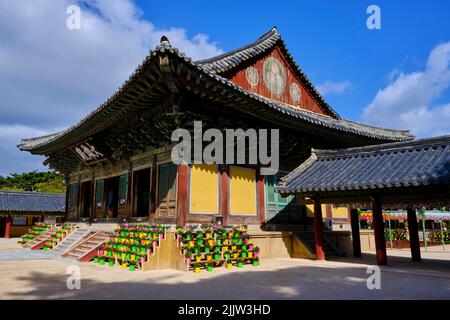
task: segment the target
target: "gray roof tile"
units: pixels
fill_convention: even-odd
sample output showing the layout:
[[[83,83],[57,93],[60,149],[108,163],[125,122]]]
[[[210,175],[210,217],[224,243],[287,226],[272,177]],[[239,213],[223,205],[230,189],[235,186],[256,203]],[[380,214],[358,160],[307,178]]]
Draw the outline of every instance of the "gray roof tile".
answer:
[[[337,150],[313,150],[311,157],[283,179],[284,185],[276,189],[281,193],[294,193],[333,192],[337,191],[391,188],[437,184],[450,184],[450,136],[439,137],[409,141]]]
[[[16,212],[58,212],[65,213],[65,195],[61,194],[55,194],[31,192],[3,191],[0,191],[0,212],[7,212],[11,211]]]

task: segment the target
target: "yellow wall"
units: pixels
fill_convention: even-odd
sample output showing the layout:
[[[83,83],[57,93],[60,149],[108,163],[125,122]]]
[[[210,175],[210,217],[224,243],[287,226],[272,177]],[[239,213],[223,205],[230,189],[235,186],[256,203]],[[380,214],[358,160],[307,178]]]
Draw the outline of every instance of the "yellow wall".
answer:
[[[230,214],[241,215],[257,215],[256,196],[256,172],[254,169],[230,166]]]
[[[307,216],[312,217],[314,216],[314,206],[313,204],[309,204],[307,205],[306,206]],[[326,208],[324,204],[321,205],[322,212],[322,216],[325,217],[326,213]]]
[[[346,207],[334,207],[333,205],[332,210],[332,217],[335,218],[348,218],[348,208]]]
[[[218,213],[218,200],[219,202],[218,187],[219,183],[218,176],[218,165],[198,164],[193,164],[191,171],[191,177],[190,182],[191,186],[190,197],[190,203],[191,213]]]

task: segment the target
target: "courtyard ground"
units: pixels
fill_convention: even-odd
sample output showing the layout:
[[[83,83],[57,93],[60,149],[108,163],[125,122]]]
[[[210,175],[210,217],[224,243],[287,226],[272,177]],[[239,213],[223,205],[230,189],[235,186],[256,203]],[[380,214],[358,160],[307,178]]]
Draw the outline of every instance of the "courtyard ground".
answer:
[[[388,250],[388,260],[389,266],[381,267],[381,289],[368,290],[366,283],[368,276],[367,267],[376,263],[374,253],[364,253],[363,258],[338,258],[331,261],[315,261],[300,259],[263,259],[259,267],[247,266],[242,269],[235,268],[231,271],[221,268],[212,272],[203,271],[199,274],[169,270],[144,272],[123,270],[119,267],[102,266],[92,263],[79,263],[44,252],[27,250],[17,246],[17,239],[0,239],[0,299],[178,299],[376,299],[450,299],[450,245],[443,252],[442,247],[429,248],[427,253],[422,250],[423,263],[411,263],[409,249],[399,250]],[[67,267],[76,263],[81,269],[81,290],[68,290],[66,283],[68,278]]]

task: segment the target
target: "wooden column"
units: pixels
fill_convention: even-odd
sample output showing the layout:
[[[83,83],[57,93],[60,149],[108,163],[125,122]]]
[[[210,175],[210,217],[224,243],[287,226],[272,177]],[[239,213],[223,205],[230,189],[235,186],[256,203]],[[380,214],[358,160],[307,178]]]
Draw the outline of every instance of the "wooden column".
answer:
[[[181,227],[185,226],[187,218],[189,211],[188,194],[189,188],[189,166],[186,164],[178,165],[177,172],[178,170],[177,191],[177,213],[176,222],[177,226],[181,226]]]
[[[69,193],[70,187],[69,178],[67,175],[65,179],[66,187],[66,191],[65,206],[65,210],[66,220],[67,222],[70,217],[69,212]]]
[[[259,223],[262,224],[265,220],[265,176],[258,173],[257,178],[257,210]]]
[[[77,221],[80,221],[81,213],[81,179],[79,176],[78,180],[77,185],[78,183],[77,194],[77,207],[76,211],[77,217]]]
[[[373,218],[373,226],[375,239],[376,253],[377,265],[387,265],[387,260],[386,247],[384,233],[384,227],[381,202],[377,197],[372,197],[371,201]]]
[[[132,203],[133,203],[132,198],[133,175],[132,167],[131,162],[130,162],[127,174],[127,184],[126,188],[127,190],[126,199],[127,217],[127,221],[130,221],[132,216],[132,212],[133,208]]]
[[[149,219],[149,223],[154,223],[155,215],[156,215],[157,203],[157,157],[155,154],[152,161],[152,164],[150,178],[150,199],[149,212],[150,210]]]
[[[96,206],[96,188],[95,171],[93,171],[91,183],[91,198],[90,209],[89,224],[91,225],[93,222],[95,216]]]
[[[413,261],[420,262],[421,260],[420,246],[418,230],[418,224],[415,210],[411,208],[407,208],[408,223],[408,227],[410,242],[410,246],[412,258]]]
[[[359,214],[357,209],[350,209],[350,214],[351,226],[352,236],[353,252],[353,256],[356,257],[361,257],[361,250],[360,233],[359,218]]]
[[[226,165],[221,165],[219,166],[220,170],[220,206],[219,211],[223,218],[223,224],[225,227],[228,223],[229,207],[229,176],[228,172],[227,167]]]
[[[5,223],[5,231],[4,238],[9,238],[10,236],[10,231],[12,223],[12,218],[13,220],[12,216],[8,216]]]
[[[325,254],[323,248],[323,224],[322,211],[321,204],[318,200],[314,200],[314,237],[315,243],[316,259],[319,260],[325,260]]]

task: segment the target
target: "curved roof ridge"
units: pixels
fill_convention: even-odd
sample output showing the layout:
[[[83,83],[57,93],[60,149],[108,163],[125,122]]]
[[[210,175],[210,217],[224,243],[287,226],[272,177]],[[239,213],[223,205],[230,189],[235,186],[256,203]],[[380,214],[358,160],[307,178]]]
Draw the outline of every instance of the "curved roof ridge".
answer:
[[[410,150],[415,150],[433,147],[446,147],[450,142],[450,135],[446,135],[442,136],[439,136],[408,141],[395,142],[364,146],[341,149],[325,150],[327,149],[312,149],[312,153],[319,159],[326,159],[361,156],[370,156],[374,154],[383,154],[397,152],[404,152]]]
[[[223,53],[219,55],[204,59],[195,61],[195,63],[203,65],[204,64],[212,63],[233,55],[240,52],[253,47],[260,44],[269,39],[275,40],[279,40],[280,36],[275,26],[272,28],[253,42],[227,52]]]

